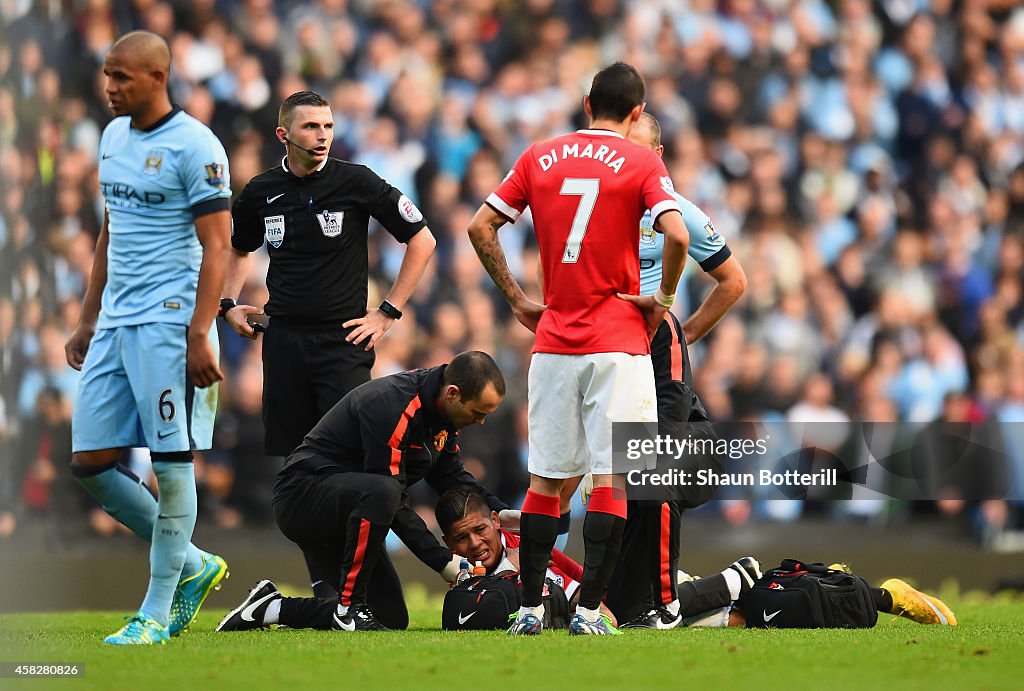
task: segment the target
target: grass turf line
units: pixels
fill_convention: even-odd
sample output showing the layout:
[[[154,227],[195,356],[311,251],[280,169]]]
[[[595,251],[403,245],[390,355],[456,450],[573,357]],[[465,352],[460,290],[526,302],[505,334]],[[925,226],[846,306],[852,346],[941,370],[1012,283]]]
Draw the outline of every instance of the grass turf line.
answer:
[[[140,688],[159,689],[203,685],[209,689],[310,688],[510,688],[515,684],[533,689],[576,687],[665,689],[709,683],[721,688],[787,687],[796,682],[821,684],[830,689],[928,689],[945,688],[998,689],[1016,685],[1024,652],[1024,599],[967,597],[949,601],[962,624],[956,628],[924,626],[883,614],[874,630],[803,630],[682,629],[671,631],[634,631],[618,637],[570,638],[565,631],[550,631],[538,638],[511,638],[500,632],[443,632],[436,629],[440,610],[429,606],[412,609],[412,631],[364,634],[279,630],[216,635],[212,630],[225,610],[204,609],[192,630],[162,647],[120,648],[102,645],[102,638],[122,625],[122,614],[91,612],[0,615],[0,661],[86,663],[84,679],[0,680],[0,688]]]

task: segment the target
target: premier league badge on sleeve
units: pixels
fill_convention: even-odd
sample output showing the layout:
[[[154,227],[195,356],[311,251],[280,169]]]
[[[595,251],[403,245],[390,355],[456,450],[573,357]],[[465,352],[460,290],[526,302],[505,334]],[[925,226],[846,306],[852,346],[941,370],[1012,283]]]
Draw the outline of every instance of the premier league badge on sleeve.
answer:
[[[265,227],[265,238],[268,243],[275,248],[280,248],[284,238],[285,232],[284,215],[275,215],[277,216],[264,217]]]
[[[320,225],[323,235],[328,238],[334,238],[341,234],[344,212],[339,211],[335,212],[325,210],[315,215]]]
[[[401,195],[398,204],[398,210],[403,219],[411,223],[417,223],[423,219],[423,215],[416,205],[406,195]]]
[[[217,163],[211,163],[206,165],[205,164],[206,178],[206,182],[211,186],[218,189],[222,189],[225,185],[224,170],[223,164]]]

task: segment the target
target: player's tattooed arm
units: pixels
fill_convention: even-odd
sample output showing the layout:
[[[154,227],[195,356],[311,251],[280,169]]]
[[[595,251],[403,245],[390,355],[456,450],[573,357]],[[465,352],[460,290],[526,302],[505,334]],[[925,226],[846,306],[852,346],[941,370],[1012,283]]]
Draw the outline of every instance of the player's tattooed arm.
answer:
[[[486,204],[482,204],[469,224],[468,233],[475,250],[482,264],[509,304],[518,320],[532,331],[536,331],[537,325],[545,306],[530,300],[509,269],[506,257],[498,237],[498,231],[507,220]]]

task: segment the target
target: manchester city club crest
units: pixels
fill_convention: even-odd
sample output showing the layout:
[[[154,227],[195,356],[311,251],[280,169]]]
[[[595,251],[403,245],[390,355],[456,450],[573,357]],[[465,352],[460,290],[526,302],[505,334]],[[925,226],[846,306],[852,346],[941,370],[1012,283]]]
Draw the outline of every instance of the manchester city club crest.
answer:
[[[148,176],[157,176],[160,174],[164,152],[159,149],[154,149],[148,152],[145,162],[143,173]]]
[[[447,441],[448,435],[448,430],[442,430],[436,434],[433,441],[434,446],[436,451],[440,452],[444,447]]]
[[[641,244],[650,245],[655,244],[656,239],[650,212],[646,212],[644,216],[642,217],[640,226]]]
[[[334,238],[341,234],[344,212],[339,211],[333,212],[325,210],[316,215],[324,236],[330,238]]]
[[[264,218],[265,226],[265,238],[268,243],[275,248],[279,248],[283,241],[285,233],[284,215],[277,215]]]

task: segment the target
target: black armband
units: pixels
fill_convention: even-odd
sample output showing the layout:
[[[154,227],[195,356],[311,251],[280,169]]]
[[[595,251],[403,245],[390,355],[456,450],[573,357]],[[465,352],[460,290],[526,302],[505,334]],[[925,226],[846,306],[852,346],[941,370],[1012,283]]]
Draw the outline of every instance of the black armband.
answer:
[[[389,317],[396,320],[401,319],[404,313],[391,303],[385,299],[378,308],[380,312]]]
[[[237,305],[234,299],[228,298],[221,298],[218,316],[226,318],[226,313],[232,309]]]

